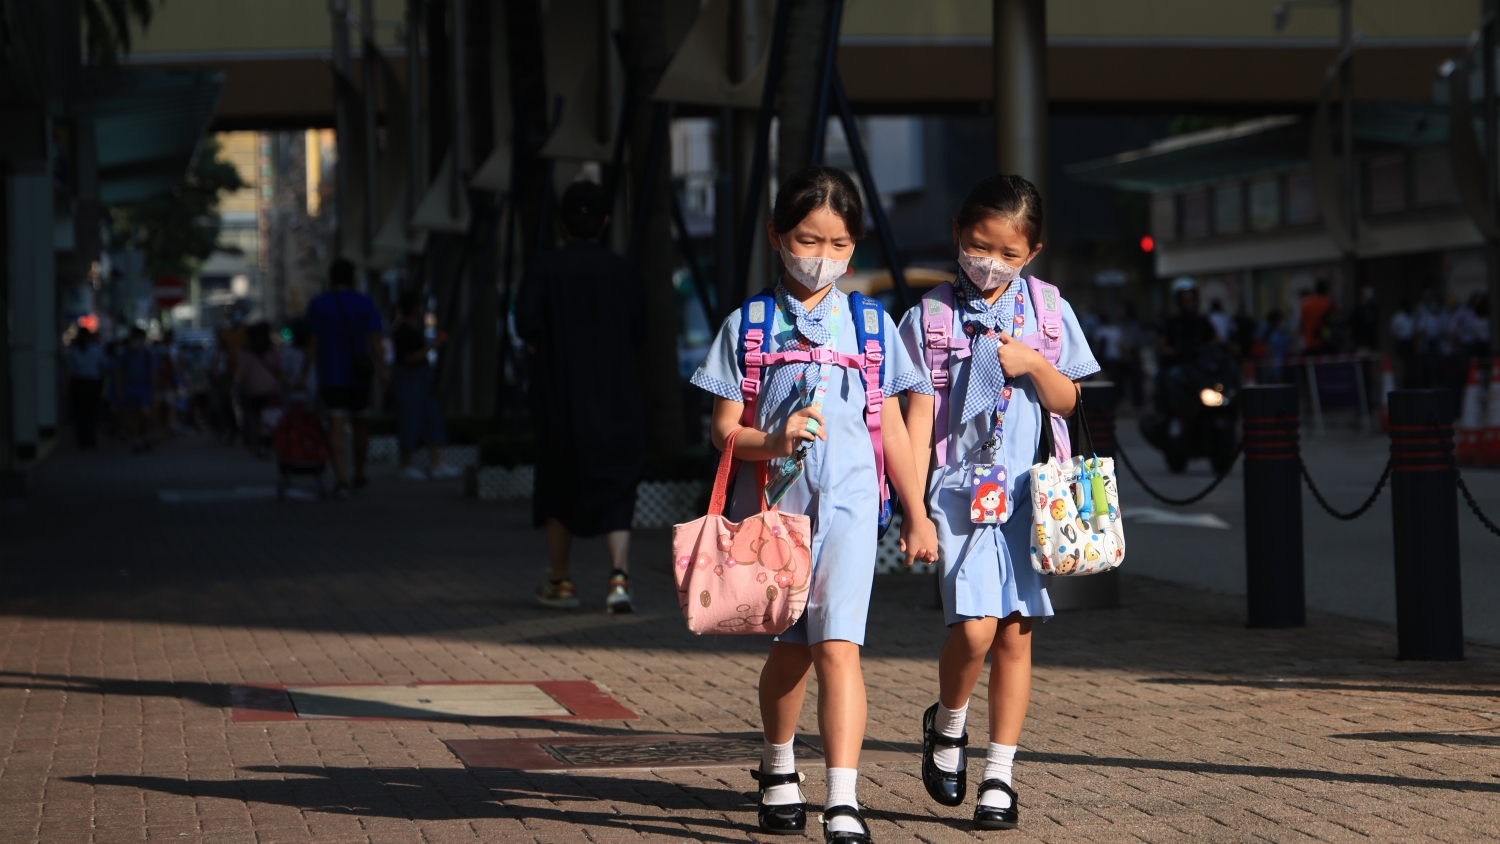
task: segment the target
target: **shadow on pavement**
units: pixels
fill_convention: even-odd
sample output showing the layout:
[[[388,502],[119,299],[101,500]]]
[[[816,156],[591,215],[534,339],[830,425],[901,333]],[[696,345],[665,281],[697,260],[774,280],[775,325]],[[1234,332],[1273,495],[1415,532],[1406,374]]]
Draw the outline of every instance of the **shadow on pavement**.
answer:
[[[1159,677],[1155,678],[1142,678],[1134,682],[1145,684],[1157,684],[1191,686],[1214,686],[1237,687],[1277,690],[1350,691],[1427,695],[1445,695],[1500,698],[1500,689],[1488,688],[1464,688],[1343,683],[1312,680],[1298,680],[1280,679],[1272,680]]]
[[[711,789],[654,780],[552,774],[471,772],[465,769],[396,769],[247,766],[239,771],[278,776],[274,779],[188,780],[165,777],[117,775],[70,777],[69,781],[96,786],[114,786],[195,798],[205,797],[286,806],[309,812],[428,821],[504,818],[568,824],[576,826],[620,829],[665,836],[683,836],[683,827],[664,823],[659,815],[621,813],[608,806],[589,811],[583,804],[615,803],[670,810],[677,809],[732,813],[740,819],[712,815],[683,818],[693,829],[690,836],[699,841],[744,842],[743,832],[754,824],[753,810],[738,791],[729,788]],[[707,830],[735,831],[733,835],[717,835]]]

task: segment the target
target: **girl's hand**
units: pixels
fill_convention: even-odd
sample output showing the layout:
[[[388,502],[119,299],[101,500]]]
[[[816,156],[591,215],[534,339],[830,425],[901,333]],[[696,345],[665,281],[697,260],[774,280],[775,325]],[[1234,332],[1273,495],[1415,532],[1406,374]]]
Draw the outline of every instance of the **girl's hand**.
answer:
[[[901,550],[906,554],[905,565],[909,567],[918,560],[931,563],[937,561],[938,540],[935,525],[926,514],[903,514],[900,543]]]
[[[999,342],[998,357],[1005,375],[1009,378],[1013,378],[1034,373],[1047,361],[1039,352],[1005,332],[998,332]]]
[[[826,428],[822,414],[809,405],[793,413],[789,416],[784,430],[775,436],[776,442],[766,444],[781,457],[789,457],[805,441],[809,442],[815,439],[827,440]],[[816,435],[807,429],[809,418],[818,423]]]

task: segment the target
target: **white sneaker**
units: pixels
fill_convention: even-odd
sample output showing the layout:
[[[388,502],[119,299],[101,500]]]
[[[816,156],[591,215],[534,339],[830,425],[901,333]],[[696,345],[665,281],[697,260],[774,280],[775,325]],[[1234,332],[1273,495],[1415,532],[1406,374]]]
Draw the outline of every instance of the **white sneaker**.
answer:
[[[432,469],[429,476],[433,479],[446,479],[458,477],[462,475],[462,471],[455,467],[444,464]]]
[[[414,466],[408,466],[400,471],[399,477],[404,480],[423,481],[428,479],[428,475],[420,469]]]

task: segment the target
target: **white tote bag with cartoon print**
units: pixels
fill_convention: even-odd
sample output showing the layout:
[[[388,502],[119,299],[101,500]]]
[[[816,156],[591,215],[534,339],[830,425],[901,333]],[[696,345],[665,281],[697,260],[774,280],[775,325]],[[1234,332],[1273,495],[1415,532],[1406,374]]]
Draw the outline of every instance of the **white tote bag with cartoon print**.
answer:
[[[1043,574],[1066,576],[1097,574],[1118,567],[1124,559],[1125,547],[1113,458],[1067,456],[1066,431],[1061,431],[1061,449],[1050,449],[1046,462],[1034,464],[1030,470],[1033,517],[1033,529],[1029,539],[1032,568]],[[1061,457],[1052,451],[1062,451]]]

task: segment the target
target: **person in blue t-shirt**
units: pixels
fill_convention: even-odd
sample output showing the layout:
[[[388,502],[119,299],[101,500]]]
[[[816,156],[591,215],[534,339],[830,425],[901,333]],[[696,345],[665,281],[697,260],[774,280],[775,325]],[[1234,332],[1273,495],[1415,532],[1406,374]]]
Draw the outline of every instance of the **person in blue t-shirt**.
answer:
[[[370,410],[370,394],[376,379],[387,380],[382,341],[383,324],[376,305],[369,297],[354,289],[355,267],[349,260],[337,259],[330,268],[330,290],[314,298],[308,305],[305,320],[309,334],[304,365],[296,387],[303,390],[315,365],[321,402],[329,418],[329,445],[336,481],[335,498],[348,498],[351,490],[351,479],[344,462],[348,424],[353,426],[353,488],[363,487],[367,483],[364,472],[369,443],[368,417]]]

